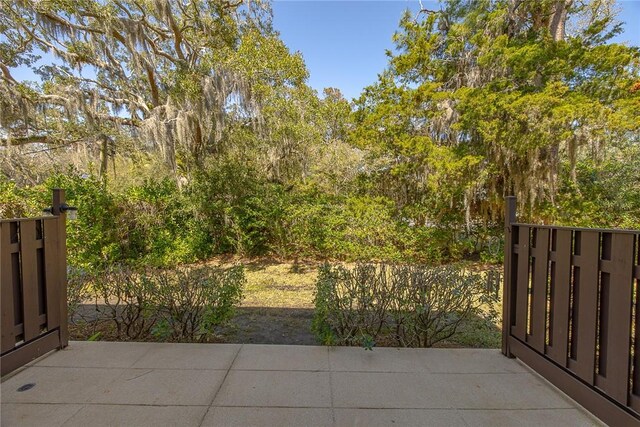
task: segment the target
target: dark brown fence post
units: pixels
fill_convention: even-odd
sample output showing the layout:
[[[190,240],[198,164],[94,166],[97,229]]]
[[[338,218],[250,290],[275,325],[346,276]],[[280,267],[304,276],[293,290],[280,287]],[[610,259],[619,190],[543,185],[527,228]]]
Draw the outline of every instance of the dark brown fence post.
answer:
[[[511,295],[513,286],[512,279],[512,262],[513,244],[512,223],[516,222],[516,198],[512,196],[505,197],[505,216],[504,239],[504,264],[503,287],[503,294],[502,303],[503,307],[502,318],[502,353],[506,356],[512,358],[514,357],[511,352],[509,346],[509,338],[511,323]]]
[[[58,263],[59,269],[59,278],[60,288],[59,292],[60,302],[60,347],[63,348],[68,345],[68,317],[67,294],[67,268],[66,245],[66,212],[60,208],[66,202],[64,189],[53,189],[52,214],[58,216],[59,241]]]

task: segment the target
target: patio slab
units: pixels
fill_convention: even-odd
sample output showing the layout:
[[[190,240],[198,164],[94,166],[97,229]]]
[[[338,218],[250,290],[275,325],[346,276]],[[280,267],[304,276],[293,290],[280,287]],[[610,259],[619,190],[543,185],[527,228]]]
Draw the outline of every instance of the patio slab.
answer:
[[[428,359],[422,357],[425,349],[377,348],[370,351],[366,351],[361,348],[353,347],[331,347],[329,350],[329,355],[332,371],[353,372],[429,372]]]
[[[107,386],[122,373],[123,369],[93,368],[80,368],[38,367],[33,366],[26,369],[3,382],[1,388],[1,403],[34,403],[49,404],[60,403],[77,404],[86,403],[100,393],[102,388]],[[30,389],[23,391],[18,391],[22,386],[33,385]]]
[[[22,404],[6,403],[2,401],[2,409],[0,413],[0,425],[5,426],[39,427],[44,426],[61,426],[82,408],[83,406],[79,404]]]
[[[289,346],[267,345],[254,344],[256,345],[247,345],[243,347],[233,365],[233,369],[242,370],[260,370],[301,371],[329,371],[328,349],[326,347],[312,346]]]
[[[241,371],[233,370],[229,373],[214,402],[214,406],[277,407],[331,407],[330,390],[330,380],[328,372],[274,371]]]
[[[427,364],[429,372],[436,373],[519,373],[528,372],[530,371],[514,359],[503,357],[499,350],[483,349],[446,349],[433,348],[429,349],[422,349],[419,357]]]
[[[81,426],[85,425],[188,426],[410,426],[597,426],[602,424],[546,381],[515,360],[504,358],[497,350],[455,349],[410,349],[376,348],[372,351],[356,348],[331,348],[316,346],[297,346],[72,342],[67,350],[55,352],[20,371],[3,379],[1,387],[2,426]],[[17,391],[26,384],[34,384],[25,391]]]
[[[589,427],[602,426],[603,424],[597,420],[585,417],[582,411],[575,409],[555,409],[553,410],[465,410],[460,412],[467,425],[481,427],[508,427],[512,426],[525,427],[555,426],[574,427]]]
[[[62,425],[66,427],[83,427],[90,426],[94,427],[123,426],[149,427],[170,426],[176,426],[195,427],[199,426],[208,408],[204,406],[150,406],[128,405],[86,405]]]
[[[114,381],[103,387],[89,401],[93,403],[151,405],[209,405],[220,387],[227,371],[201,370],[136,369],[128,369],[116,377]]]
[[[529,373],[513,374],[434,374],[447,382],[453,391],[457,407],[464,409],[562,409],[575,407],[573,402],[561,392],[549,387],[548,383],[536,375]]]
[[[78,368],[82,367],[105,368],[129,368],[152,348],[154,344],[148,343],[124,342],[78,342],[60,351],[54,352],[47,357],[35,363],[35,366],[48,367],[61,367]]]
[[[459,411],[455,410],[423,409],[335,409],[336,426],[371,427],[395,426],[418,427],[438,427],[442,426],[453,427],[468,427]]]
[[[215,427],[213,426],[238,427],[271,427],[294,426],[317,427],[329,426],[333,425],[332,410],[328,408],[275,408],[253,407],[212,407],[207,414],[202,423],[202,426]]]
[[[228,370],[242,346],[237,344],[224,344],[152,343],[145,354],[134,363],[133,368],[176,369],[194,369],[217,370]]]
[[[431,374],[421,373],[390,373],[368,372],[341,372],[332,374],[332,389],[334,400],[334,407],[353,408],[456,408],[456,402],[449,386],[443,378]]]

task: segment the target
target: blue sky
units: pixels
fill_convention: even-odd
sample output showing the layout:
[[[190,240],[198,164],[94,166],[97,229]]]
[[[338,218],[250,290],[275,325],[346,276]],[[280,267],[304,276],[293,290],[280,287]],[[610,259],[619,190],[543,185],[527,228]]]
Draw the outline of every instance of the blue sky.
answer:
[[[273,3],[274,19],[274,26],[290,50],[302,52],[310,74],[309,84],[320,93],[324,87],[338,87],[348,99],[358,96],[364,87],[375,82],[378,74],[385,68],[387,61],[385,50],[394,48],[391,38],[397,27],[404,10],[408,8],[415,12],[420,8],[417,0],[376,1],[303,1],[277,0]],[[619,42],[625,41],[633,45],[640,45],[640,0],[618,1],[621,8],[620,20],[632,23],[625,25],[625,33],[615,39]],[[438,9],[438,2],[422,1],[425,8]]]

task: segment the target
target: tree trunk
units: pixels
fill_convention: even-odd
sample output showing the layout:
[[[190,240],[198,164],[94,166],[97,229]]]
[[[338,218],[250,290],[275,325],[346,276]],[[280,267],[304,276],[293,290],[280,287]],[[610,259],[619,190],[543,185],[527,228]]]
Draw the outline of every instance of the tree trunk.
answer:
[[[104,135],[100,135],[99,139],[101,143],[100,156],[100,160],[99,179],[105,179],[107,174],[109,155],[109,138]]]
[[[567,17],[568,9],[571,7],[573,0],[558,0],[555,5],[553,14],[552,18],[549,23],[549,30],[552,36],[554,41],[558,42],[564,40],[565,36],[565,28]]]

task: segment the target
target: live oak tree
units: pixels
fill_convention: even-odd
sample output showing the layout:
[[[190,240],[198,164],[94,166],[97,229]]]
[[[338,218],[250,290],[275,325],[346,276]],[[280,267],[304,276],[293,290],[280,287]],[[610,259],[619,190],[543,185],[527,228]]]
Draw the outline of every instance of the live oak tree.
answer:
[[[217,0],[192,1],[144,1],[130,0],[101,2],[90,0],[71,2],[62,0],[13,2],[3,0],[0,16],[2,83],[0,87],[2,103],[0,122],[5,131],[2,137],[4,145],[35,143],[62,145],[81,141],[98,142],[102,148],[101,172],[105,170],[108,156],[122,139],[131,138],[158,149],[172,169],[176,169],[178,158],[197,163],[205,154],[219,150],[228,106],[231,101],[253,121],[259,114],[246,71],[234,58],[250,32],[266,37],[271,31],[269,6],[254,0],[250,2]],[[10,67],[36,65],[42,51],[54,56],[55,60],[37,69],[44,83],[36,86],[17,81],[10,72]]]

